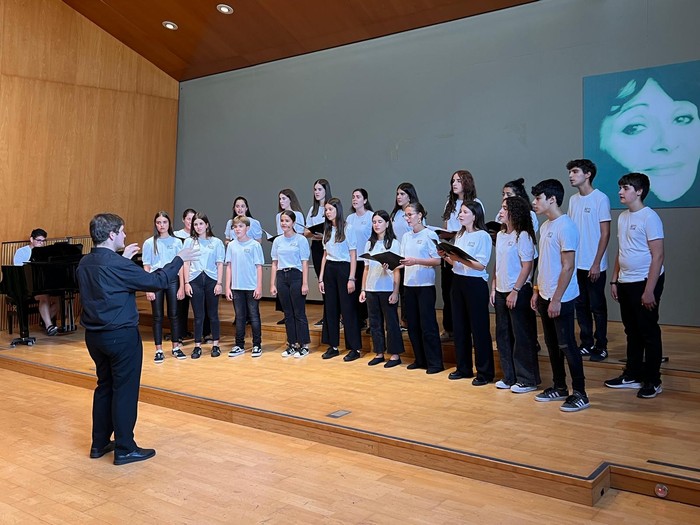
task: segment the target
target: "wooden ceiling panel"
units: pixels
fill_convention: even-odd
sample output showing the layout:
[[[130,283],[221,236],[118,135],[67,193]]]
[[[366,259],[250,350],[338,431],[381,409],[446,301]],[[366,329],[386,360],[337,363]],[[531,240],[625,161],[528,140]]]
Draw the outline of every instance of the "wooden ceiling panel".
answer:
[[[537,1],[535,0],[149,0],[62,0],[67,4],[177,80],[182,81],[330,48]],[[222,1],[233,7],[233,15],[222,15],[215,8]],[[176,31],[170,31],[162,27],[163,20],[174,21],[180,28]]]

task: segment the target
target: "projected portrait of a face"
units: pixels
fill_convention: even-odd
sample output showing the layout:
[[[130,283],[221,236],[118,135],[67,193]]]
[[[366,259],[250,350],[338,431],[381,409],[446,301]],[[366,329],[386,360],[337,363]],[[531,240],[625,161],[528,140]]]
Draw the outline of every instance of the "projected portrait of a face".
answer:
[[[651,191],[645,202],[654,208],[700,206],[700,179],[698,172],[700,161],[700,121],[698,115],[700,100],[700,61],[588,77],[584,79],[584,156],[593,160],[598,166],[596,185],[610,197],[613,207],[621,207],[617,194],[617,179],[628,172],[646,173],[651,183]]]

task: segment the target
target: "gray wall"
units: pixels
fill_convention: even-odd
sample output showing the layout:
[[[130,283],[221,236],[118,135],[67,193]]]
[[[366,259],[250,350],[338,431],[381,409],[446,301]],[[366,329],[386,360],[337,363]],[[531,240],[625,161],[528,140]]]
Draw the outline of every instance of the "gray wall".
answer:
[[[479,195],[491,220],[500,204],[502,183],[522,175],[528,187],[543,178],[558,177],[571,195],[564,163],[582,155],[582,76],[700,59],[700,3],[696,0],[543,0],[533,4],[181,84],[175,210],[191,207],[207,212],[219,235],[229,215],[233,197],[241,193],[249,199],[253,215],[272,231],[279,189],[293,187],[306,210],[311,204],[312,182],[318,178],[330,179],[334,195],[341,197],[348,208],[350,192],[358,185],[367,188],[374,208],[392,209],[395,187],[402,181],[413,182],[429,213],[428,223],[439,225],[452,171],[467,167],[475,176]],[[698,237],[683,234],[700,215],[697,209],[661,210],[666,230],[667,281],[661,313],[663,323],[700,326],[696,307],[686,307],[686,298],[700,294],[700,279],[692,256],[700,253]],[[618,308],[611,306],[611,318],[618,318]],[[610,249],[614,255],[618,243],[613,239]]]

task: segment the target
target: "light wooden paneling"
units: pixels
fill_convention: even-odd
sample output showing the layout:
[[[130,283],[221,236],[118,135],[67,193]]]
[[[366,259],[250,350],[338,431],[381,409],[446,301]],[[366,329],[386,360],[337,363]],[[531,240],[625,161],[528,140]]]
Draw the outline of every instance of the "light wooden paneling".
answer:
[[[157,209],[170,209],[173,203],[176,152],[178,83],[59,0],[0,0],[2,36],[0,40],[0,102],[3,112],[0,122],[0,188],[6,203],[13,203],[12,219],[0,223],[0,240],[24,239],[32,228],[44,227],[52,237],[85,234],[91,216],[104,210],[119,213],[126,220],[129,240],[141,242],[152,232],[152,216]]]

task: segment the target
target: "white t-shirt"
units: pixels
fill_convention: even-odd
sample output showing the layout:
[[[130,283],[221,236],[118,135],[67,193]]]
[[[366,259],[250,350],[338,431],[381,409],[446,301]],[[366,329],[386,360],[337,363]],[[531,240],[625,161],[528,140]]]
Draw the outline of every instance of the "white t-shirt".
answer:
[[[367,210],[361,217],[355,213],[350,214],[346,219],[346,224],[351,227],[355,234],[356,238],[356,246],[361,247],[365,246],[372,232],[372,218],[373,212]]]
[[[492,241],[490,235],[485,231],[480,230],[473,232],[465,232],[460,236],[456,236],[453,244],[473,257],[480,263],[487,267],[491,256],[492,248]],[[474,277],[480,277],[488,281],[488,273],[485,268],[482,270],[477,270],[465,265],[460,262],[455,261],[452,268],[455,275]]]
[[[535,248],[534,243],[527,232],[521,232],[519,236],[515,230],[509,234],[502,231],[497,234],[496,243],[496,266],[495,270],[496,290],[500,292],[510,292],[515,285],[518,277],[522,268],[522,262],[532,262],[535,257]],[[532,270],[526,281],[530,283],[532,276]]]
[[[294,227],[295,232],[303,234],[305,230],[304,225],[305,227],[304,217],[302,213],[298,211],[293,210],[296,217]],[[281,211],[276,216],[275,220],[277,235],[282,235],[283,233],[280,224]]]
[[[29,245],[18,248],[14,254],[13,263],[14,266],[23,266],[25,262],[29,261],[31,257],[32,247]]]
[[[218,262],[223,264],[225,257],[225,250],[223,242],[216,237],[210,237],[206,239],[194,239],[190,237],[184,241],[184,247],[193,247],[198,243],[200,251],[200,255],[199,260],[191,261],[188,279],[188,283],[192,281],[200,275],[204,271],[210,278],[215,280],[218,278],[217,267]]]
[[[451,212],[450,216],[446,222],[446,229],[449,231],[453,231],[455,232],[460,230],[462,226],[458,219],[458,215],[461,207],[463,203],[463,199],[457,199],[455,205],[455,210]],[[483,203],[477,198],[473,200],[480,205],[485,217],[485,209]],[[446,202],[445,209],[447,205]]]
[[[620,269],[618,281],[624,283],[640,282],[647,279],[652,258],[648,243],[650,241],[664,238],[663,227],[661,220],[657,213],[647,206],[635,212],[623,211],[618,218],[618,227],[619,261]],[[660,271],[660,275],[664,273],[663,265]]]
[[[248,236],[252,239],[259,240],[262,238],[263,232],[260,222],[255,219],[249,216],[248,218],[250,225],[248,232]],[[226,224],[225,231],[224,235],[227,240],[233,240],[236,238],[235,234],[233,230],[233,220],[229,219]]]
[[[282,234],[274,239],[271,251],[271,259],[278,262],[277,268],[280,270],[288,268],[295,268],[302,271],[302,261],[308,261],[310,254],[310,248],[307,239],[300,234],[296,233],[289,238]]]
[[[608,197],[598,189],[594,189],[589,195],[583,196],[577,193],[570,197],[569,202],[568,214],[576,225],[580,236],[580,243],[577,252],[577,268],[583,270],[590,270],[596,255],[600,238],[600,222],[611,222],[610,202]],[[608,269],[607,246],[600,262],[600,270],[604,271]]]
[[[424,259],[435,258],[439,258],[435,241],[439,242],[437,234],[428,228],[424,228],[416,234],[411,230],[403,236],[400,245],[400,255],[404,258],[410,257]],[[419,264],[405,267],[404,276],[404,286],[433,286],[435,283],[435,266],[426,266]]]
[[[363,259],[368,269],[367,278],[365,288],[366,292],[393,292],[393,271],[388,269],[385,270],[382,264],[376,261]],[[397,240],[393,239],[388,250],[385,247],[383,239],[376,242],[374,247],[370,250],[370,241],[366,242],[363,254],[368,252],[373,255],[375,255],[389,251],[400,255],[400,246]]]
[[[553,220],[546,220],[540,228],[540,253],[538,269],[538,280],[539,293],[544,299],[551,300],[555,292],[562,269],[561,256],[562,252],[576,251],[579,243],[579,236],[577,228],[569,216],[564,214]],[[573,274],[560,302],[567,302],[576,298],[579,294],[578,281]]]
[[[336,232],[336,228],[332,226],[329,242],[323,242],[323,246],[326,253],[326,261],[347,262],[351,262],[350,250],[356,250],[357,247],[355,234],[352,228],[346,225],[345,230],[345,239],[341,242],[336,242],[335,238]]]
[[[158,269],[162,269],[165,265],[171,262],[183,246],[181,239],[169,236],[166,238],[158,238],[156,242],[157,250],[155,254],[154,245],[154,238],[150,237],[144,241],[142,249],[142,260],[144,265],[150,266],[150,271],[152,272]]]
[[[400,243],[404,235],[405,234],[412,231],[406,220],[404,211],[402,209],[398,209],[392,220],[392,227],[396,238]]]
[[[173,235],[177,238],[181,239],[183,241],[190,237],[192,233],[185,231],[185,228],[175,231]]]
[[[323,205],[319,205],[318,211],[317,211],[316,215],[312,215],[313,207],[310,208],[306,216],[306,222],[305,224],[309,227],[311,227],[324,222],[325,220],[325,209]]]
[[[232,290],[254,290],[257,286],[257,266],[261,266],[265,263],[262,248],[260,243],[253,239],[243,242],[233,239],[226,248],[226,253],[225,264],[231,264],[231,281],[229,285]]]

